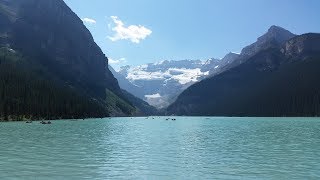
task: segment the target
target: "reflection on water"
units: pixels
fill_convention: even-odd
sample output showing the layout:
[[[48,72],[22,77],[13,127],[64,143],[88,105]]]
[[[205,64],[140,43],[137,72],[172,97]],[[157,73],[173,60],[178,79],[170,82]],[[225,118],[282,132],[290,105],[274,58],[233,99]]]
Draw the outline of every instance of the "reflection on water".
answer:
[[[42,125],[36,122],[29,124],[17,122],[9,123],[0,123],[0,179],[12,178],[17,179],[108,179],[112,178],[117,179],[122,178],[129,179],[144,178],[161,179],[169,177],[175,179],[239,179],[243,178],[248,179],[320,179],[320,119],[312,118],[196,118],[176,117],[177,121],[165,121],[166,117],[146,120],[145,118],[118,118],[98,120],[74,121],[54,121],[52,125]]]

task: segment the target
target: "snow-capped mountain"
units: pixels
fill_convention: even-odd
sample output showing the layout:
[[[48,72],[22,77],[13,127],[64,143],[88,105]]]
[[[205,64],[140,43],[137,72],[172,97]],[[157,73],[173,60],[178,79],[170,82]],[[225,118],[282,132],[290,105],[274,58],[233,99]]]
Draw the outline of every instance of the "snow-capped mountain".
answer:
[[[173,102],[178,95],[184,90],[193,84],[207,77],[211,74],[216,74],[219,70],[221,68],[232,62],[239,55],[231,53],[222,59],[216,59],[212,58],[207,60],[168,60],[136,66],[122,66],[115,76],[118,80],[121,88],[124,89],[154,106],[158,108],[162,108],[166,107]]]

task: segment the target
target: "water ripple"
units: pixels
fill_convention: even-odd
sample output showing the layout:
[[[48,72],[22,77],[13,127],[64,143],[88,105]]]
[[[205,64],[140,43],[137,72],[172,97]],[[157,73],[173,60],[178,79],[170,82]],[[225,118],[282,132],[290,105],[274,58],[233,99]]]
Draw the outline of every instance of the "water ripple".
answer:
[[[76,121],[56,121],[51,125],[42,125],[37,123],[29,124],[16,122],[10,123],[0,123],[0,179],[151,179],[272,179],[320,179],[320,119],[310,118],[215,118],[195,118],[177,117],[177,121],[165,121],[166,117],[148,121],[144,118],[118,118],[98,120]]]

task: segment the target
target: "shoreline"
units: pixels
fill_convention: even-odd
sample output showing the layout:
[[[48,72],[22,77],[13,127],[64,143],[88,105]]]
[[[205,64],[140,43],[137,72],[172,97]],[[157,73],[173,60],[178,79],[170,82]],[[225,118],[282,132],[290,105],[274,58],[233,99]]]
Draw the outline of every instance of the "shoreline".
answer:
[[[168,117],[173,118],[171,117],[182,118],[204,118],[208,120],[210,120],[210,118],[258,118],[256,119],[265,118],[310,118],[319,119],[320,117],[312,116],[303,116],[297,117],[291,116],[271,117],[265,116],[267,117],[261,117],[245,116],[241,117],[231,116],[137,116],[133,117],[127,116],[121,116],[117,117],[102,117],[104,118],[98,117],[92,117],[73,119],[75,118],[70,118],[46,119],[38,119],[40,118],[34,119],[27,119],[25,118],[21,120],[15,120],[11,119],[6,121],[1,118],[0,119],[0,123],[13,122],[26,122],[30,121],[34,122],[49,121],[81,121],[93,119],[104,119],[123,118],[145,118],[150,120],[154,120],[156,117],[159,118],[163,118]]]

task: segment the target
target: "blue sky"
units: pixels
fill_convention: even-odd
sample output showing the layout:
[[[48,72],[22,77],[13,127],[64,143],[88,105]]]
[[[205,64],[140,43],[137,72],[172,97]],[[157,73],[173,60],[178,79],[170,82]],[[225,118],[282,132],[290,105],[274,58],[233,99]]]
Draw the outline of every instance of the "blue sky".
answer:
[[[207,59],[212,57],[221,58],[229,52],[240,52],[243,47],[255,41],[257,37],[265,33],[271,25],[277,25],[285,28],[296,34],[300,34],[308,32],[319,32],[320,26],[320,0],[314,0],[198,0],[65,0],[72,10],[81,18],[85,20],[85,24],[91,32],[96,42],[107,56],[112,59],[112,66],[117,68],[125,64],[136,65],[163,60],[202,59]]]

